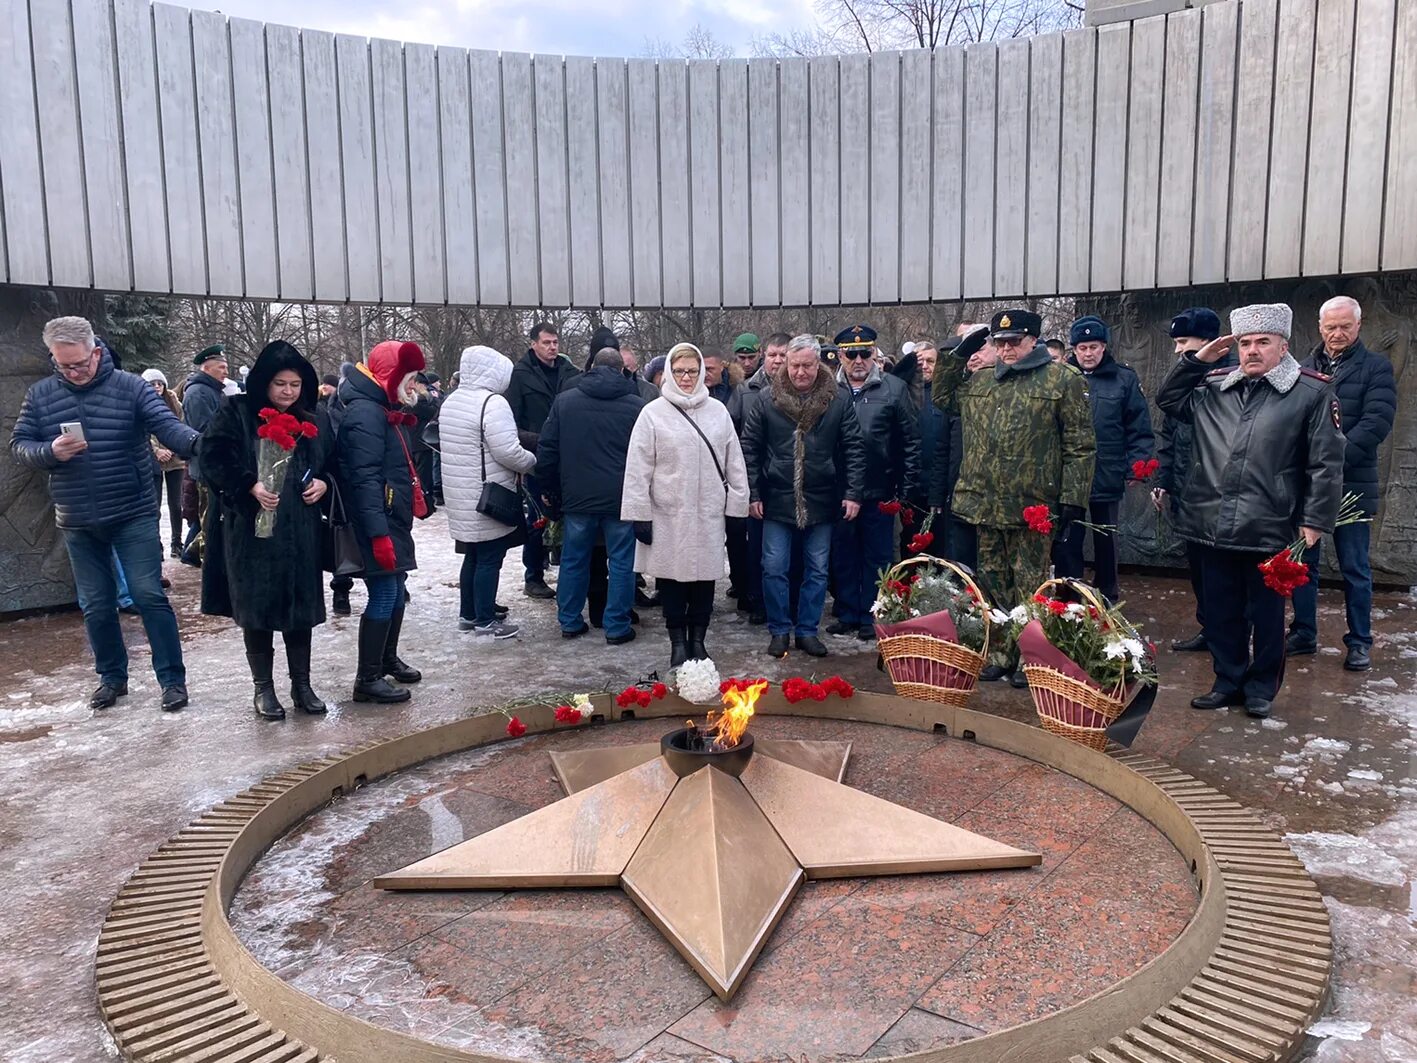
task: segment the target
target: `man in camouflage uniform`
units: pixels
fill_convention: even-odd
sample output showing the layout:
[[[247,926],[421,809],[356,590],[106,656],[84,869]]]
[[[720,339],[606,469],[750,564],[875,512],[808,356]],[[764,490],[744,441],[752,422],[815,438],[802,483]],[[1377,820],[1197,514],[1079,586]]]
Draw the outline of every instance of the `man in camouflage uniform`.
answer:
[[[1046,347],[1037,344],[1042,322],[1038,315],[1019,308],[996,313],[987,331],[987,339],[1000,355],[996,364],[966,377],[967,360],[986,342],[986,330],[976,329],[936,366],[932,395],[937,406],[960,417],[964,450],[952,508],[960,519],[978,528],[978,569],[1000,607],[1008,609],[1023,602],[1048,577],[1050,538],[1027,528],[1022,510],[1035,504],[1050,507],[1057,535],[1065,534],[1071,522],[1082,519],[1093,481],[1096,445],[1090,404],[1083,376],[1076,368],[1053,362]],[[1007,670],[996,665],[988,667],[981,678],[1000,679]],[[1023,673],[1015,668],[1010,681],[1017,687],[1025,686]]]

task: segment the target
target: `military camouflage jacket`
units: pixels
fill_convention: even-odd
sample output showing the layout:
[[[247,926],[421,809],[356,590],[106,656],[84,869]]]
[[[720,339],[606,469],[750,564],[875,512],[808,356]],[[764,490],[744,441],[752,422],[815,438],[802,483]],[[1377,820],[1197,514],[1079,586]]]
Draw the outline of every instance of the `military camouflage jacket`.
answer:
[[[942,355],[933,381],[933,402],[943,410],[960,415],[963,451],[952,512],[967,523],[996,527],[1023,526],[1023,508],[1040,504],[1048,505],[1056,515],[1059,505],[1087,506],[1092,486],[1096,446],[1090,403],[1083,374],[1070,366],[1054,364],[1041,344],[1001,376],[997,367],[966,376],[966,359]]]

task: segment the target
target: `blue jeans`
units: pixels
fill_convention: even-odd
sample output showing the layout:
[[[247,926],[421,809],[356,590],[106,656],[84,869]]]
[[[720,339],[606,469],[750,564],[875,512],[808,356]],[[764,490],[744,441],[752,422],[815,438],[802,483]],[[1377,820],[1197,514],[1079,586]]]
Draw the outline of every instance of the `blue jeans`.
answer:
[[[582,613],[589,588],[591,553],[599,538],[603,537],[607,555],[608,573],[607,597],[603,620],[606,637],[619,637],[629,632],[635,585],[634,572],[635,541],[633,524],[607,514],[564,513],[562,517],[563,534],[557,592],[558,621],[563,631],[575,631],[583,624]]]
[[[795,630],[789,603],[789,570],[795,541],[801,543],[804,566],[796,613],[795,632],[800,637],[817,635],[825,602],[833,525],[825,523],[799,530],[790,524],[765,519],[763,526],[763,586],[769,631],[773,636],[790,634]]]
[[[161,585],[162,546],[151,514],[121,522],[63,531],[96,670],[102,681],[119,687],[128,681],[128,658],[119,619],[115,558],[122,567],[134,603],[138,610],[152,653],[153,668],[163,689],[186,681],[176,616]]]
[[[870,610],[875,600],[880,572],[893,564],[894,516],[881,512],[875,503],[864,503],[857,518],[851,521],[841,520],[835,525],[832,535],[831,561],[840,620],[849,626],[858,628],[871,626],[873,622]]]
[[[1369,561],[1370,523],[1359,523],[1336,528],[1333,534],[1344,590],[1347,626],[1343,642],[1348,647],[1371,648],[1373,639],[1371,630],[1372,580]],[[1307,551],[1306,557],[1309,567],[1309,582],[1293,591],[1294,620],[1289,633],[1313,644],[1317,641],[1317,609],[1319,565],[1322,547],[1321,543]]]
[[[496,619],[495,606],[501,568],[508,548],[506,537],[495,540],[466,544],[466,551],[463,555],[459,581],[460,597],[460,619],[472,621],[481,627],[490,624]]]
[[[117,603],[120,609],[132,608],[134,604],[122,565],[115,550],[113,558],[117,596]]]

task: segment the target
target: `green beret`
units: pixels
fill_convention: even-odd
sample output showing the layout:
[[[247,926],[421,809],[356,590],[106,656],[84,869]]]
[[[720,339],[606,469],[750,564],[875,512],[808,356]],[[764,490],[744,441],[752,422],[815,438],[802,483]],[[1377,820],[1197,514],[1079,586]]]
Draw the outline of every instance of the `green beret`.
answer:
[[[217,358],[224,358],[224,345],[220,344],[214,344],[197,353],[193,358],[193,365],[200,366],[209,360]]]

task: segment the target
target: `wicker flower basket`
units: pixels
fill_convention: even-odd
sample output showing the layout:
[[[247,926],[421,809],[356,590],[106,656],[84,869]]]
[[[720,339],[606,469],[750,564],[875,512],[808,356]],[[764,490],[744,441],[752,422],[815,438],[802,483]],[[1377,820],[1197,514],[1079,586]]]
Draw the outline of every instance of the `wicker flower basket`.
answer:
[[[893,624],[877,624],[878,647],[897,693],[905,697],[962,707],[975,688],[980,673],[987,659],[991,623],[987,610],[983,612],[984,640],[982,651],[975,651],[958,643],[954,623],[947,612],[939,612]],[[949,571],[982,600],[982,593],[968,571],[948,560],[927,555],[919,555],[899,562],[888,573],[889,578],[898,579],[911,565],[934,564]]]
[[[1023,669],[1043,729],[1097,751],[1104,751],[1108,742],[1107,729],[1123,712],[1131,690],[1123,684],[1110,691],[1101,689],[1081,668],[1045,640],[1040,624],[1033,620],[1020,636],[1019,643]],[[1106,607],[1091,587],[1073,580],[1051,579],[1041,585],[1036,593],[1044,593],[1053,585],[1066,585],[1103,613]],[[1037,629],[1036,639],[1043,647],[1030,649],[1030,626]]]

